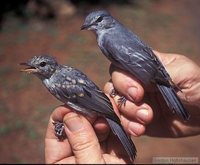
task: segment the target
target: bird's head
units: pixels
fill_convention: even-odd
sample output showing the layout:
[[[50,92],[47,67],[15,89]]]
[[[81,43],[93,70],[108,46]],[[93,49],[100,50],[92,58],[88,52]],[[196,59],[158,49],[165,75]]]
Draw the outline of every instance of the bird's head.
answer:
[[[96,32],[111,28],[114,26],[115,22],[115,20],[107,11],[103,10],[96,10],[98,11],[94,11],[88,14],[85,19],[84,23],[81,27],[81,30],[88,29],[86,30],[91,30]]]
[[[25,72],[33,74],[37,76],[41,79],[43,79],[50,78],[55,71],[58,65],[56,59],[52,57],[47,55],[42,55],[44,56],[35,56],[27,61],[27,62],[20,63],[20,65],[24,65],[28,67],[24,69],[21,69],[22,72]]]

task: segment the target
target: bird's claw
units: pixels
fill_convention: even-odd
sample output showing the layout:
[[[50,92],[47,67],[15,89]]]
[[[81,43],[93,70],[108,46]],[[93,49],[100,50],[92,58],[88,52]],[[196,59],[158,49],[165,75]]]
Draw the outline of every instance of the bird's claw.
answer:
[[[55,125],[54,131],[55,129],[55,136],[60,140],[62,140],[66,138],[66,135],[64,129],[64,124],[63,123],[59,121],[54,121],[56,122],[53,122],[54,127]]]
[[[120,108],[123,104],[125,107],[126,103],[127,99],[126,100],[125,96],[121,96],[118,100],[118,105]]]
[[[125,107],[126,101],[126,100],[125,96],[121,96],[118,100],[118,105],[120,108],[123,104]],[[118,95],[118,92],[113,88],[110,93],[110,97],[113,98],[117,95]]]
[[[113,88],[110,93],[111,94],[109,94],[111,98],[113,98],[117,95],[117,91]]]

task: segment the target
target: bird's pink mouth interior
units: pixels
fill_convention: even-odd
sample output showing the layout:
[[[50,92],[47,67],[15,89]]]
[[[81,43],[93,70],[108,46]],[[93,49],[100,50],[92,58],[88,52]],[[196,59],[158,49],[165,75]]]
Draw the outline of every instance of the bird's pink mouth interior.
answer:
[[[19,71],[24,72],[30,73],[34,73],[38,72],[37,68],[33,68],[31,67],[29,68],[22,69]]]
[[[25,63],[20,63],[20,65],[23,65],[28,66],[27,68],[19,70],[22,72],[33,73],[37,73],[38,71],[38,69],[34,67],[30,66],[27,65],[29,64]]]

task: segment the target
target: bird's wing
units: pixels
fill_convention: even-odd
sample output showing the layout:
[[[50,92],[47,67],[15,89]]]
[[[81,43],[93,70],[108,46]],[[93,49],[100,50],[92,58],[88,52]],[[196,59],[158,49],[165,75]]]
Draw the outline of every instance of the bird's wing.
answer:
[[[87,108],[95,111],[99,114],[100,114],[117,122],[120,123],[120,122],[114,111],[111,103],[108,97],[100,90],[88,88],[89,87],[84,86],[83,88],[85,92],[85,96],[83,97],[78,97],[77,99],[80,105],[81,103],[83,105]]]
[[[156,57],[151,49],[145,45],[144,45],[140,42],[135,41],[133,37],[128,38],[124,36],[120,36],[122,37],[119,37],[118,42],[113,42],[113,39],[106,37],[105,38],[104,44],[104,48],[106,48],[107,53],[113,63],[117,65],[119,67],[128,71],[138,78],[141,82],[156,80],[163,84],[169,85],[168,80],[169,80],[169,76],[166,71],[164,67],[157,57]]]
[[[107,96],[84,74],[78,70],[74,69],[72,70],[71,70],[69,75],[69,72],[62,71],[62,77],[60,73],[59,75],[59,79],[55,79],[58,81],[53,84],[55,84],[54,93],[55,93],[60,96],[62,101],[66,103],[68,102],[72,105],[74,105],[74,109],[77,109],[78,107],[83,108],[86,110],[92,111],[104,116],[112,119],[116,121],[119,121],[113,110],[112,104]],[[56,86],[56,84],[61,82],[62,84],[63,85]]]
[[[87,76],[78,70],[75,69],[74,71],[80,81],[79,80],[77,86],[81,87],[84,92],[84,96],[82,97],[77,97],[77,99],[78,103],[85,106],[85,108],[87,108],[95,111],[100,114],[113,120],[119,122],[119,120],[115,113],[114,112],[112,104],[109,99],[103,92],[103,91],[98,88],[95,83],[90,80]]]

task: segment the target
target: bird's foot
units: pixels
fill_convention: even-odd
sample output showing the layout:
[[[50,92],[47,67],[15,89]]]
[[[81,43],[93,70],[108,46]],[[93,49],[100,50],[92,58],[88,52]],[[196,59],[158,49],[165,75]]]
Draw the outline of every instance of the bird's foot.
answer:
[[[125,107],[126,103],[127,99],[126,100],[125,96],[121,96],[118,100],[118,107],[121,107],[123,104]]]
[[[59,121],[54,121],[56,122],[53,122],[54,127],[55,125],[54,131],[55,129],[55,135],[58,139],[62,141],[63,140],[66,138],[66,134],[64,130],[64,124],[63,123]]]
[[[127,98],[126,100],[125,96],[121,96],[118,100],[118,107],[121,107],[123,104],[125,106]],[[109,95],[110,95],[111,98],[114,98],[117,94],[118,96],[118,92],[114,89],[112,89]]]
[[[118,94],[116,90],[113,88],[110,93],[111,94],[109,94],[111,98],[113,98]]]

